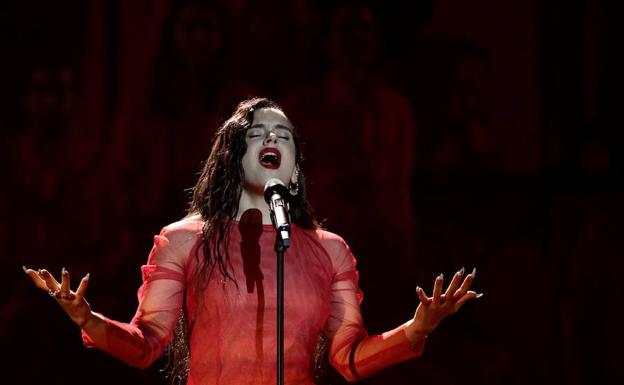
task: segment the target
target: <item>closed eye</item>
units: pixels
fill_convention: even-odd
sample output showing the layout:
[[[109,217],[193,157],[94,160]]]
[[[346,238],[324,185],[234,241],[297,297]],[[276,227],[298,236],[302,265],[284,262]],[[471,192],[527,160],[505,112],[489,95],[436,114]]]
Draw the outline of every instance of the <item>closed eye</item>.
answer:
[[[256,129],[252,129],[248,130],[247,134],[247,138],[258,138],[264,135],[264,130],[262,129],[254,128]]]
[[[289,140],[291,136],[290,134],[290,130],[281,128],[278,128],[274,131],[278,137],[279,138],[285,140]]]

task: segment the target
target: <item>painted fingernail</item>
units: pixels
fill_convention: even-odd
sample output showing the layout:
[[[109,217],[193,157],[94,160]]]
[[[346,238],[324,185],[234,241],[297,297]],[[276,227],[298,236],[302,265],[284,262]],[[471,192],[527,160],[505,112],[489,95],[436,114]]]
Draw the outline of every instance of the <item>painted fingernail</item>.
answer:
[[[477,267],[473,268],[473,270],[471,274],[474,279],[476,276],[476,268]]]
[[[465,268],[463,266],[459,272],[458,272],[460,276],[463,276],[465,272]]]
[[[90,277],[90,273],[87,273],[84,278],[86,280],[88,280]]]
[[[26,274],[27,272],[27,270],[25,266],[21,266],[23,267],[23,270]]]
[[[64,266],[62,269],[62,274],[66,274],[67,272],[67,271]]]
[[[483,297],[484,294],[482,293],[478,293],[480,294],[477,294],[475,298],[478,298],[476,299]]]
[[[443,273],[442,273],[436,278],[442,280],[443,278]]]
[[[417,293],[419,293],[421,289],[418,285],[415,290],[416,290]]]

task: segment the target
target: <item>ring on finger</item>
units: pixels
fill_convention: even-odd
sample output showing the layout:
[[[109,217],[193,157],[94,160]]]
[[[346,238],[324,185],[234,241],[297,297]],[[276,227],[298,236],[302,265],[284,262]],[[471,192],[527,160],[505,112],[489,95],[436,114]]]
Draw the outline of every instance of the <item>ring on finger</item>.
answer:
[[[56,291],[49,290],[48,294],[52,297],[57,298],[57,297],[60,292],[60,290],[56,290]]]

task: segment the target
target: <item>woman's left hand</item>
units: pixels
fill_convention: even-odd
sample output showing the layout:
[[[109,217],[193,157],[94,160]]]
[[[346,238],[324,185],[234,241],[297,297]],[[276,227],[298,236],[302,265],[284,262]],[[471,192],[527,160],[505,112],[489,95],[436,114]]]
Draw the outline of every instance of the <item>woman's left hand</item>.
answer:
[[[424,337],[436,328],[443,319],[456,312],[468,301],[475,298],[480,298],[483,294],[478,294],[474,291],[469,290],[476,274],[476,269],[464,278],[464,270],[462,267],[453,277],[446,291],[442,294],[443,282],[443,278],[442,274],[436,278],[432,297],[428,297],[422,288],[417,287],[416,292],[420,300],[420,303],[416,311],[413,319],[409,324],[406,330],[407,335],[411,342],[416,342],[423,339]]]

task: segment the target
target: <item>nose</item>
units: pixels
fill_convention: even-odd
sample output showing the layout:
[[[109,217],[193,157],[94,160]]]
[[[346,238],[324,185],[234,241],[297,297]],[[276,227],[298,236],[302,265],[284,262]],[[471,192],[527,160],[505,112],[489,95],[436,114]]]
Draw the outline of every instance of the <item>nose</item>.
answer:
[[[266,136],[264,142],[265,146],[266,145],[270,143],[276,144],[277,142],[277,136],[273,131],[269,131]]]

